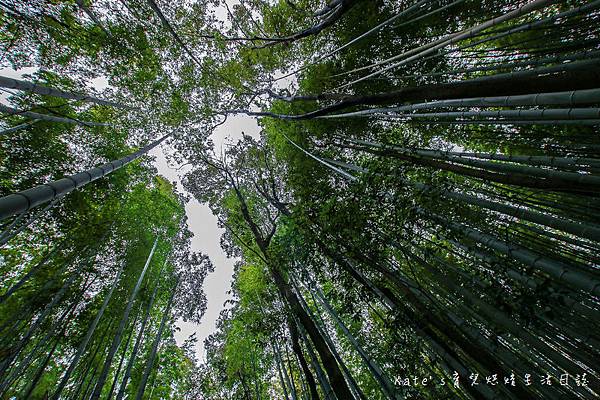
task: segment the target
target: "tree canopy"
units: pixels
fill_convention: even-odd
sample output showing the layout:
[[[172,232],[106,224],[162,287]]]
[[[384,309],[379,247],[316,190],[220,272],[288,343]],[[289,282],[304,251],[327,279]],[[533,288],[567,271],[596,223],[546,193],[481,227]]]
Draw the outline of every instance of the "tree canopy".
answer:
[[[600,396],[600,150],[600,1],[473,1],[261,0],[168,2],[161,0],[0,1],[1,112],[0,136],[0,398],[37,399],[358,399],[590,399]],[[178,319],[200,324],[208,303],[202,284],[215,267],[206,255],[193,251],[185,210],[187,201],[207,204],[222,227],[221,248],[236,261],[229,299],[205,344],[205,359],[197,359],[194,335],[178,345],[175,339]],[[219,145],[212,134],[248,117],[258,120],[260,135],[229,131],[238,141]],[[181,186],[160,176],[148,154],[158,148],[180,172]]]

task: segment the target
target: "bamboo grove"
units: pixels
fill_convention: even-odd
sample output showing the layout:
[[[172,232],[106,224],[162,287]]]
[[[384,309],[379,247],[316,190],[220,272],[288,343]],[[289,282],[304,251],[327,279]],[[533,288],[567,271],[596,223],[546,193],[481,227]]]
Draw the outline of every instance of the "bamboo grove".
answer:
[[[2,63],[13,69],[36,66],[36,72],[22,78],[0,77],[0,85],[11,95],[2,105],[0,215],[3,219],[0,307],[0,398],[15,398],[351,399],[591,399],[600,396],[600,271],[600,31],[600,1],[349,0],[288,0],[198,1],[175,4],[155,0],[2,2]],[[215,332],[205,341],[206,357],[198,363],[188,343],[178,347],[172,335],[177,317],[199,322],[207,303],[200,286],[213,267],[206,256],[191,251],[183,204],[187,200],[208,204],[224,231],[220,246],[236,261],[230,299],[221,313]],[[180,194],[143,159],[152,149],[164,149],[170,163],[178,165],[186,194]],[[251,117],[259,120],[260,136],[234,132],[242,138],[218,151],[211,133]],[[102,76],[111,85],[102,92],[91,90],[87,82]]]
[[[187,230],[182,201],[173,191],[172,185],[146,164],[135,163],[112,174],[110,181],[102,181],[67,196],[64,191],[36,210],[21,212],[4,226],[2,237],[2,293],[0,299],[1,342],[0,391],[2,398],[58,398],[142,397],[145,391],[166,394],[186,393],[188,382],[184,374],[175,379],[173,371],[193,369],[189,356],[174,344],[171,322],[175,305],[175,315],[198,320],[206,303],[199,286],[210,265],[205,256],[189,254],[190,234]],[[119,157],[132,151],[125,143],[126,134],[103,127],[94,132],[70,131],[63,125],[40,121],[11,143],[21,154],[12,153],[3,160],[4,165],[24,166],[23,170],[8,168],[3,169],[3,182],[14,182],[17,188],[47,178],[44,168],[35,176],[38,163],[45,160],[52,169],[50,176],[68,175],[87,163]],[[91,147],[88,154],[69,149],[64,140],[75,139],[79,135],[86,135],[85,143]],[[96,179],[120,166],[113,163],[75,175]],[[193,294],[174,296],[178,291],[191,289]],[[90,110],[109,117],[111,112]],[[76,186],[84,185],[85,180],[77,180]],[[11,214],[5,207],[3,217]]]

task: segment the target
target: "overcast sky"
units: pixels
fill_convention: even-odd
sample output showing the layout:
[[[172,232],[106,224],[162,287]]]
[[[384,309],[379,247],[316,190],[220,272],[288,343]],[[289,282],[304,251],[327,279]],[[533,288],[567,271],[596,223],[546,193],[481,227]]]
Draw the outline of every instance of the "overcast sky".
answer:
[[[188,227],[194,235],[192,242],[192,249],[208,255],[215,266],[215,271],[207,276],[204,287],[208,302],[206,313],[200,325],[178,321],[177,325],[182,331],[174,333],[178,345],[195,332],[198,339],[196,351],[197,356],[200,361],[204,361],[204,340],[215,331],[215,324],[226,300],[230,298],[226,293],[230,288],[232,279],[234,259],[228,259],[220,246],[220,238],[223,231],[217,225],[217,219],[212,213],[207,205],[198,203],[195,199],[186,204],[186,214],[188,218]],[[241,136],[241,131],[258,139],[260,130],[255,118],[244,116],[230,116],[226,123],[217,128],[211,137],[215,145],[217,155],[224,143],[237,141]],[[176,171],[177,167],[168,165],[160,147],[151,152],[156,158],[155,164],[160,174],[164,176],[171,181],[175,181],[179,190],[184,191],[179,179],[187,170]]]

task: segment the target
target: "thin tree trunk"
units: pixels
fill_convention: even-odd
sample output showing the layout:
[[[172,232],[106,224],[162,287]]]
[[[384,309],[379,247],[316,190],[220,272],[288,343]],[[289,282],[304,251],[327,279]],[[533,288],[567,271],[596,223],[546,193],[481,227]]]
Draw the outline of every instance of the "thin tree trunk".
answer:
[[[144,332],[145,328],[150,316],[150,312],[154,303],[158,289],[160,285],[160,281],[157,281],[147,306],[146,311],[135,342],[134,347],[129,358],[127,366],[115,400],[121,400],[125,393],[125,389],[127,385],[138,351],[144,337]],[[159,272],[158,277],[160,277],[166,261],[165,262]]]
[[[253,116],[262,116],[281,119],[296,120],[303,120],[325,115],[354,106],[405,103],[413,101],[440,100],[496,96],[507,96],[589,89],[594,89],[600,87],[600,74],[598,70],[600,59],[578,61],[530,70],[526,70],[492,75],[455,82],[419,85],[414,87],[407,87],[383,93],[347,97],[345,100],[316,110],[296,115],[280,114],[268,112],[253,112],[245,110],[231,110],[230,113],[243,113]]]
[[[23,286],[31,277],[43,267],[53,254],[61,250],[65,250],[63,248],[67,241],[63,240],[56,246],[50,251],[45,254],[42,259],[27,272],[19,281],[14,284],[4,293],[0,297],[0,304],[4,303],[7,299]],[[66,265],[72,261],[77,255],[74,250],[64,262],[63,272],[66,267]],[[87,249],[87,246],[80,250],[83,252]],[[5,329],[5,324],[0,330],[1,331]],[[47,289],[46,284],[44,289]]]
[[[172,26],[166,18],[154,0],[146,0],[149,5],[159,18],[162,24],[173,37],[176,41],[197,65],[198,67],[202,68],[203,66],[201,62],[194,55],[185,43],[180,37]]]
[[[61,340],[68,325],[65,324],[58,337],[55,341],[50,351],[44,359],[37,371],[23,397],[23,399],[29,399],[32,393],[35,389],[44,372],[53,356],[55,351],[56,351],[57,347]]]
[[[155,240],[149,255],[132,292],[130,296],[122,317],[118,328],[108,353],[97,383],[92,394],[91,398],[95,400],[99,399],[102,392],[102,389],[107,378],[112,362],[114,356],[120,343],[125,326],[134,302],[137,296],[146,272],[150,263],[158,242],[158,236]]]
[[[547,274],[555,280],[564,282],[591,295],[600,296],[600,281],[591,276],[568,265],[537,254],[529,250],[517,245],[511,245],[499,240],[492,236],[478,231],[461,224],[448,221],[444,218],[434,213],[418,209],[417,212],[421,215],[426,215],[430,218],[471,239],[502,253],[508,254],[512,258],[541,271]]]
[[[74,124],[82,126],[112,126],[111,124],[86,121],[81,121],[74,119],[55,116],[46,114],[42,114],[30,111],[20,110],[0,104],[0,113],[11,115],[16,115],[25,117],[30,118],[34,120],[39,120],[53,122],[70,124]]]
[[[150,356],[148,360],[137,391],[135,400],[142,400],[142,399],[150,373],[152,369],[162,337],[163,332],[168,318],[169,318],[171,306],[179,283],[179,279],[178,278],[173,288],[168,302],[165,308],[158,331],[153,344]]]
[[[356,72],[384,64],[404,58],[406,58],[380,70],[341,86],[338,89],[369,79],[391,69],[412,64],[426,55],[431,53],[435,53],[439,50],[461,40],[475,37],[477,33],[497,24],[528,13],[538,8],[550,5],[552,1],[538,0],[530,3],[516,10],[467,30],[445,36],[433,42],[408,51],[401,54],[373,64],[346,72],[351,73]],[[458,49],[449,50],[437,55],[442,55],[490,41],[499,39],[510,34],[527,30],[557,20],[555,19],[565,18],[582,12],[588,12],[598,6],[597,1],[592,3],[530,23],[520,25],[505,32],[485,38]]]
[[[56,198],[47,205],[47,206],[30,217],[27,221],[22,224],[16,229],[12,231],[8,229],[0,236],[0,247],[4,246],[7,243],[13,238],[27,228],[34,222],[38,220],[42,215],[56,204],[56,202],[60,200],[60,198]],[[17,220],[25,214],[21,214]]]
[[[65,318],[70,315],[79,302],[85,290],[85,287],[74,301],[51,326],[44,335],[34,346],[27,356],[22,359],[20,363],[15,363],[14,367],[10,374],[6,374],[7,376],[2,385],[4,389],[0,391],[0,398],[5,395],[11,386],[15,385],[21,378],[22,380],[24,374],[38,356],[38,351],[45,348],[46,344],[54,337],[59,328],[63,325],[62,333],[69,323],[64,323]],[[22,398],[29,398],[26,396]]]
[[[76,3],[83,12],[88,15],[89,18],[105,33],[108,37],[112,37],[112,36],[108,30],[103,26],[101,22],[96,16],[90,8],[85,5],[83,0],[75,0]]]
[[[270,273],[282,297],[286,300],[292,312],[298,319],[312,340],[324,366],[336,396],[341,399],[351,399],[352,395],[349,389],[341,371],[336,361],[323,338],[320,334],[314,322],[303,309],[297,297],[283,277],[275,266],[269,265]]]
[[[296,387],[296,383],[294,377],[294,372],[292,364],[288,350],[287,339],[284,345],[287,363],[287,367],[289,370],[289,377],[291,385],[292,391],[292,397],[295,399],[299,398],[298,397],[298,391]],[[284,371],[288,371],[285,368]]]
[[[56,97],[94,103],[101,105],[127,109],[130,107],[114,102],[97,98],[83,94],[67,92],[41,85],[21,80],[19,80],[3,76],[0,76],[0,87],[10,88],[22,91],[26,91],[42,95],[46,95]]]
[[[426,109],[433,109],[451,107],[494,107],[556,105],[570,105],[596,103],[600,102],[600,89],[591,89],[546,93],[540,93],[509,96],[500,96],[454,99],[442,100],[411,104],[404,106],[381,108],[373,108],[339,114],[325,115],[317,118],[324,119],[332,119],[345,117],[366,116],[373,114],[395,113],[403,111],[412,111]]]
[[[173,134],[169,133],[156,141],[125,157],[68,177],[42,185],[0,198],[0,221],[11,216],[17,215],[46,202],[68,193],[88,183],[105,176],[142,156],[157,146]]]
[[[492,19],[460,32],[447,35],[435,41],[371,65],[353,70],[352,72],[356,72],[366,69],[389,63],[393,61],[404,59],[377,71],[343,85],[339,88],[343,88],[381,74],[381,73],[408,63],[411,61],[416,60],[456,42],[473,37],[477,33],[482,31],[488,28],[513,19],[520,17],[538,9],[543,8],[551,4],[552,0],[535,0],[527,4],[503,15]]]
[[[315,371],[326,400],[335,400],[336,396],[332,387],[324,373],[319,362],[318,358],[315,353],[311,342],[306,336],[306,335],[301,324],[297,327],[299,328],[300,335],[307,349],[313,368]],[[353,399],[350,397],[346,399]]]
[[[33,120],[7,128],[1,131],[0,132],[0,136],[4,136],[10,133],[16,132],[23,129],[27,128],[39,121],[37,119],[33,119]]]
[[[313,26],[288,36],[282,37],[268,38],[268,43],[258,48],[262,48],[275,45],[284,42],[289,43],[311,36],[318,34],[327,28],[333,25],[348,11],[359,1],[356,0],[339,0],[339,4],[333,9],[325,19]]]
[[[53,309],[62,299],[66,292],[74,282],[77,276],[78,275],[73,273],[64,283],[61,288],[53,297],[52,301],[48,304],[46,306],[40,315],[36,319],[22,338],[18,342],[10,352],[8,356],[4,359],[0,365],[0,376],[4,376],[10,366],[21,351],[27,344],[32,336],[45,320]],[[5,388],[6,381],[0,388],[0,393],[7,389]]]
[[[290,382],[286,382],[283,375],[282,370],[282,362],[281,355],[278,348],[275,337],[273,339],[272,346],[274,355],[275,355],[279,379],[281,384],[285,400],[289,400],[289,398],[287,388]]]
[[[340,318],[327,301],[319,288],[313,282],[309,288],[309,290],[315,289],[314,290],[321,303],[356,350],[364,361],[374,377],[379,383],[383,392],[384,392],[389,399],[398,399],[400,396],[393,384],[385,374],[383,370],[376,361],[371,358],[357,341]]]
[[[114,372],[114,376],[113,381],[107,395],[107,400],[111,400],[115,388],[127,353],[131,339],[135,330],[135,326],[139,315],[141,312],[142,307],[140,306],[138,310],[135,314],[133,321],[132,321],[130,330],[128,334],[125,342],[123,346],[123,349],[120,360],[116,369]]]
[[[280,360],[280,364],[283,375],[285,381],[288,386],[292,400],[297,400],[297,398],[295,388],[292,383],[290,379],[290,377],[286,368],[280,348],[276,338],[275,339],[275,345],[276,351],[278,354]]]
[[[400,18],[415,10],[431,0],[420,0],[420,1],[382,22],[369,30],[346,43],[308,63],[288,74],[273,80],[274,81],[280,80],[293,75],[306,69],[310,66],[315,64],[331,56],[378,31]]]
[[[496,324],[498,328],[505,330],[521,340],[529,346],[535,348],[559,366],[564,370],[575,371],[580,374],[585,371],[574,363],[574,362],[553,349],[546,343],[539,338],[531,334],[525,329],[517,324],[508,316],[499,310],[488,305],[463,287],[456,284],[449,274],[443,274],[434,266],[412,252],[405,249],[411,257],[421,264],[424,268],[432,274],[439,284],[447,287],[452,291],[463,296],[471,305],[476,307],[485,319],[486,322],[491,321]],[[595,383],[592,387],[598,387]]]
[[[58,400],[65,386],[68,382],[71,375],[85,351],[90,340],[94,333],[99,322],[105,311],[115,289],[120,279],[124,264],[121,264],[118,271],[115,279],[108,293],[105,297],[101,307],[91,324],[85,336],[79,346],[76,353],[53,395],[52,396],[52,400]]]
[[[346,378],[356,398],[361,399],[366,399],[360,388],[354,378],[336,349],[332,340],[327,331],[325,323],[320,314],[318,308],[317,309],[318,320],[321,321],[322,327],[321,331],[323,336],[331,350],[338,363],[341,367]],[[292,278],[293,286],[302,305],[313,320],[317,321],[317,319],[304,299],[295,280]],[[314,302],[314,298],[311,291],[311,296]],[[319,328],[318,324],[316,328]]]
[[[85,366],[82,371],[80,371],[76,378],[74,382],[75,386],[75,390],[70,390],[67,396],[63,398],[77,399],[81,390],[82,389],[88,374],[99,351],[108,333],[112,327],[114,321],[111,317],[106,327],[103,329],[102,334],[94,347],[94,350],[88,355],[88,359]]]
[[[320,400],[318,393],[315,380],[313,375],[307,363],[299,343],[299,338],[297,328],[295,324],[288,319],[288,328],[290,332],[291,341],[293,350],[297,357],[307,383],[311,400]]]
[[[249,390],[245,381],[245,379],[242,373],[238,370],[237,373],[238,376],[242,385],[243,392],[244,394],[244,398],[247,400],[251,400],[251,398]],[[285,400],[289,400],[286,394],[286,396]]]
[[[429,185],[418,182],[412,182],[399,178],[400,182],[405,185],[412,186],[425,193],[435,194],[480,207],[549,227],[597,242],[600,241],[600,228],[596,228],[594,225],[583,222],[574,222],[563,218],[559,218],[529,210],[524,208],[517,208],[510,205],[496,202],[488,200],[482,197],[477,197],[445,189],[437,189]],[[368,172],[368,169],[363,169],[354,165],[340,162],[333,160],[324,160],[324,161],[342,166],[349,169],[360,172]],[[422,151],[417,150],[415,153],[420,155]],[[423,152],[434,152],[429,150]]]
[[[582,186],[571,180],[565,180],[561,178],[546,178],[531,176],[525,173],[519,174],[512,172],[504,173],[478,169],[441,160],[426,158],[420,156],[404,154],[388,150],[378,150],[363,148],[362,150],[366,152],[382,156],[388,156],[415,164],[455,173],[461,175],[476,178],[488,182],[495,182],[527,188],[539,189],[572,193],[595,197],[598,196],[599,189],[595,187]],[[513,169],[510,167],[497,165],[492,167],[494,170]],[[475,164],[477,160],[472,160],[463,162],[470,164]]]
[[[324,253],[345,270],[378,298],[391,310],[404,312],[412,323],[415,330],[449,365],[453,365],[455,370],[467,373],[467,369],[459,361],[458,355],[444,343],[448,340],[440,337],[436,330],[444,334],[473,360],[482,364],[490,371],[505,371],[503,367],[494,361],[492,357],[488,354],[485,346],[479,345],[478,341],[469,341],[453,328],[452,323],[442,316],[437,315],[425,306],[405,284],[395,275],[372,260],[363,260],[382,274],[385,280],[401,291],[404,296],[403,300],[398,299],[395,294],[385,287],[377,285],[359,271],[353,261],[333,251],[324,243],[318,240],[317,244]],[[520,387],[511,388],[520,399],[529,397]],[[408,309],[407,305],[413,307]]]

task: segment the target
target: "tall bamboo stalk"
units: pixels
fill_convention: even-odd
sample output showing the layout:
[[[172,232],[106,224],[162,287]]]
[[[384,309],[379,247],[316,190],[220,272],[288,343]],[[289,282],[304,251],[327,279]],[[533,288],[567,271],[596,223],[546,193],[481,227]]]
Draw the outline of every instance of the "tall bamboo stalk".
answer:
[[[131,108],[119,103],[90,96],[83,94],[68,92],[33,83],[4,76],[0,76],[0,87],[2,87],[24,91],[38,94],[51,96],[65,99],[69,99],[95,103],[101,105],[110,106],[118,108]]]
[[[177,287],[179,282],[179,278],[175,284],[173,288],[168,302],[164,310],[160,325],[154,341],[152,347],[150,357],[147,361],[136,395],[135,400],[141,400],[144,394],[147,382],[155,360],[157,355],[158,348],[160,344],[167,319],[170,317],[170,311],[174,297],[176,293]]]
[[[105,361],[96,385],[92,394],[91,399],[95,400],[99,399],[110,369],[114,356],[121,341],[122,335],[130,313],[134,303],[151,260],[158,243],[158,236],[155,240],[149,255],[129,298],[125,308],[118,328],[106,357]]]
[[[87,121],[82,121],[75,119],[55,116],[46,114],[42,114],[30,111],[20,110],[1,104],[0,105],[0,113],[11,115],[16,115],[26,117],[31,119],[35,121],[37,120],[61,123],[72,124],[83,126],[112,126],[112,124],[106,123],[102,123]]]
[[[105,176],[144,155],[170,137],[173,133],[169,133],[161,138],[145,146],[139,150],[127,156],[91,169],[51,182],[42,185],[0,198],[0,221],[27,211],[39,205],[64,195],[74,190],[100,178]]]

